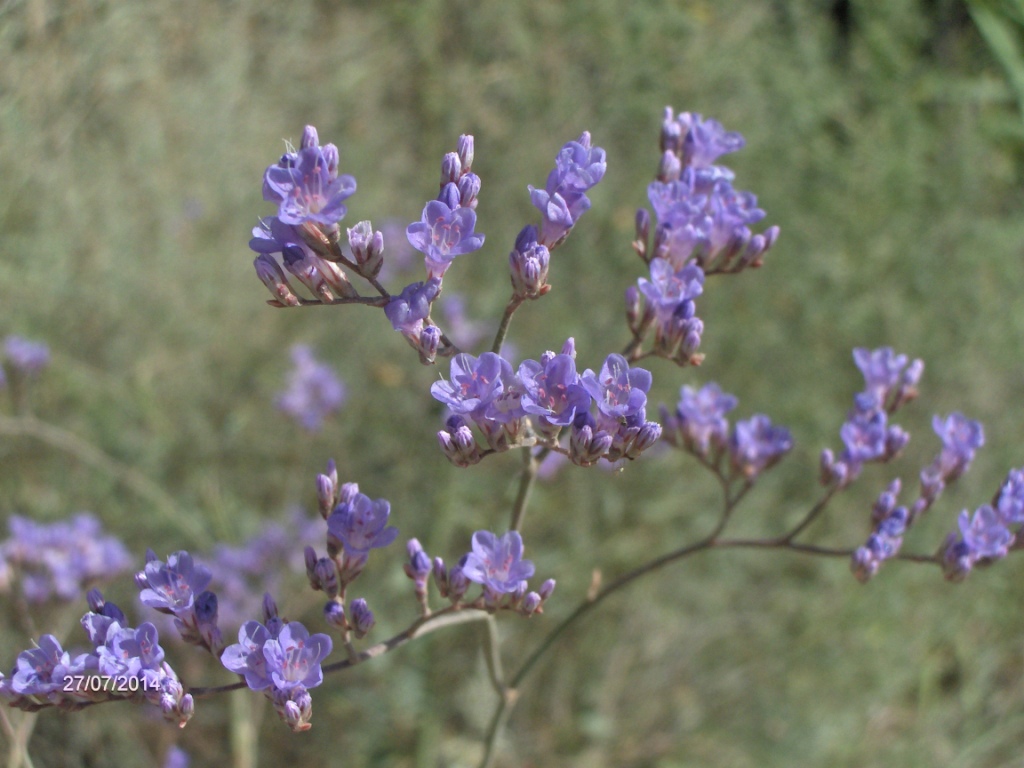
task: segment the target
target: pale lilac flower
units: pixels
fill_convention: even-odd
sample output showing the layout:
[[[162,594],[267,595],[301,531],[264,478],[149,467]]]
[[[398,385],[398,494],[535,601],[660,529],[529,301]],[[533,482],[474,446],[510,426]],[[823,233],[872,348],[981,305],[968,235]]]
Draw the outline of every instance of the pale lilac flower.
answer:
[[[310,346],[302,344],[292,345],[291,354],[294,367],[289,376],[287,388],[276,396],[275,405],[309,431],[318,431],[327,417],[340,409],[346,397],[346,390],[344,384],[331,367],[317,360]]]
[[[621,355],[614,353],[606,357],[599,374],[587,368],[581,378],[581,383],[594,399],[598,409],[604,416],[615,419],[632,416],[644,410],[652,379],[650,372],[641,368],[630,369],[628,361]]]
[[[638,286],[655,312],[660,322],[664,323],[675,315],[680,308],[689,302],[689,309],[685,312],[690,317],[693,313],[692,304],[694,299],[702,294],[705,277],[703,270],[695,264],[688,264],[677,271],[668,260],[656,257],[651,260],[650,267],[651,280],[642,277],[638,279]]]
[[[581,383],[573,358],[568,354],[548,355],[543,363],[527,359],[519,366],[518,377],[523,389],[521,404],[526,413],[538,416],[547,424],[564,427],[572,423],[577,413],[584,412],[589,408],[591,396]]]
[[[998,559],[1006,556],[1014,538],[1013,534],[1006,526],[997,511],[987,504],[976,509],[972,517],[966,510],[962,511],[958,519],[958,524],[963,541],[966,545],[973,561],[985,558]]]
[[[263,644],[262,653],[265,660],[265,673],[270,679],[270,684],[277,690],[286,691],[300,686],[307,689],[319,686],[323,680],[321,663],[332,651],[332,642],[329,636],[321,633],[310,635],[307,629],[300,623],[293,621],[284,625],[278,635],[267,639]]]
[[[1013,469],[1008,474],[1006,479],[1001,487],[996,500],[995,505],[1001,519],[1007,524],[1015,524],[1024,523],[1024,470],[1018,469]]]
[[[466,353],[460,353],[451,360],[450,379],[436,382],[431,386],[431,393],[434,398],[447,406],[455,414],[468,416],[476,420],[484,417],[485,413],[493,402],[514,379],[510,363],[495,353],[485,352],[478,358]]]
[[[340,541],[349,555],[366,555],[371,549],[385,547],[392,543],[398,535],[398,529],[387,525],[390,514],[390,503],[384,499],[371,500],[366,494],[358,493],[350,500],[338,505],[327,520],[328,531]]]
[[[552,249],[563,240],[579,218],[591,205],[585,193],[602,179],[606,170],[605,151],[599,147],[592,147],[590,133],[584,132],[577,141],[569,142],[563,146],[556,158],[555,168],[549,174],[544,189],[529,188],[532,203],[544,216],[538,243]]]
[[[424,327],[424,322],[431,312],[431,305],[440,292],[441,282],[439,278],[433,278],[425,282],[417,282],[406,286],[398,296],[393,296],[384,308],[385,314],[395,330],[400,332],[406,337],[417,342]]]
[[[984,432],[981,423],[967,418],[959,412],[955,412],[943,419],[937,415],[933,417],[933,428],[943,443],[943,449],[933,465],[939,476],[947,483],[957,478],[968,469],[976,450],[984,445]]]
[[[531,577],[535,573],[532,561],[522,559],[523,543],[520,534],[516,531],[511,531],[500,537],[488,531],[481,530],[473,534],[472,541],[472,550],[461,565],[462,574],[471,581],[481,584],[499,594],[511,593],[518,589],[521,582]]]
[[[48,365],[50,360],[50,349],[45,343],[32,341],[16,335],[10,335],[5,338],[4,348],[6,359],[13,369],[25,375],[35,375]]]
[[[717,383],[711,381],[699,390],[689,386],[683,386],[680,390],[680,399],[674,415],[669,415],[664,409],[665,436],[674,446],[684,447],[700,456],[707,456],[712,449],[718,450],[725,446],[728,438],[729,424],[726,414],[736,406],[738,401],[735,396],[723,392]]]
[[[315,129],[308,125],[303,136],[302,145],[298,152],[286,154],[277,164],[269,166],[264,175],[264,198],[279,204],[279,218],[287,225],[301,225],[308,221],[321,225],[334,225],[348,212],[343,202],[356,191],[356,180],[351,176],[337,174],[338,151],[334,145],[319,146]]]
[[[758,414],[748,420],[737,423],[729,442],[729,448],[733,464],[747,479],[752,479],[775,463],[792,448],[792,441],[789,431],[783,427],[774,426],[766,415]]]
[[[166,562],[159,560],[152,550],[148,550],[145,569],[136,576],[136,581],[141,590],[140,599],[144,604],[161,612],[175,615],[180,618],[191,613],[197,596],[207,587],[212,577],[210,570],[206,567],[195,563],[191,555],[186,551],[179,551],[168,556]]]
[[[410,224],[406,231],[409,242],[417,250],[425,254],[425,264],[429,278],[442,277],[456,256],[472,252],[481,248],[484,242],[484,235],[473,232],[476,222],[476,213],[469,207],[458,207],[453,209],[440,200],[434,200],[427,203],[421,215],[421,221]]]
[[[155,625],[146,621],[137,628],[123,627],[116,624],[111,625],[105,643],[96,649],[99,661],[99,671],[106,676],[113,677],[144,678],[148,680],[159,679],[165,654],[159,643],[159,636]],[[156,675],[146,675],[148,671]]]

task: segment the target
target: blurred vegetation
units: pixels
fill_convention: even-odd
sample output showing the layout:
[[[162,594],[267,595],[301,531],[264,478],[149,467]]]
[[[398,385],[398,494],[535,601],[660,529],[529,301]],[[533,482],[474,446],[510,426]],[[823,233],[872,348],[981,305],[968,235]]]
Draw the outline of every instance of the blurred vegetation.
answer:
[[[520,226],[535,219],[525,185],[542,183],[561,144],[587,129],[608,153],[609,173],[592,195],[594,206],[552,262],[553,293],[517,314],[509,340],[531,358],[575,335],[583,368],[626,343],[621,293],[643,270],[630,248],[633,217],[655,168],[661,111],[666,104],[715,117],[747,138],[747,149],[726,159],[783,233],[762,270],[712,282],[698,308],[707,325],[704,366],[683,371],[656,361],[654,402],[675,402],[679,386],[716,380],[740,398],[739,418],[761,411],[793,429],[797,450],[750,495],[735,523],[746,534],[778,533],[814,502],[818,451],[838,444],[837,430],[860,382],[849,350],[888,344],[927,362],[921,398],[901,421],[915,437],[899,465],[869,471],[814,529],[812,539],[849,546],[865,538],[872,497],[899,471],[908,487],[936,450],[930,414],[959,410],[986,423],[987,443],[972,469],[907,539],[907,550],[932,552],[960,512],[988,500],[1009,467],[1022,465],[1024,138],[1016,4],[915,0],[695,1],[568,0],[368,2],[9,0],[0,7],[0,331],[47,341],[56,358],[34,393],[34,411],[138,470],[167,491],[180,511],[169,515],[109,475],[28,437],[0,441],[0,512],[51,520],[92,509],[138,553],[240,541],[297,503],[313,507],[315,475],[332,455],[366,494],[391,499],[397,526],[448,559],[464,552],[473,529],[506,527],[518,455],[498,456],[471,470],[455,470],[435,448],[440,409],[427,390],[442,371],[423,368],[380,313],[360,308],[270,310],[246,248],[250,228],[270,210],[260,197],[260,173],[309,122],[341,149],[341,168],[360,181],[346,221],[413,221],[436,188],[438,162],[462,132],[475,133],[485,251],[456,261],[444,289],[465,293],[472,317],[495,325],[509,291],[505,257]],[[501,766],[1003,766],[1015,763],[1024,734],[1024,675],[1018,557],[950,586],[934,569],[891,564],[867,587],[854,582],[845,563],[763,552],[702,554],[635,586],[572,631],[524,688],[502,743]],[[207,699],[181,734],[121,704],[77,714],[42,713],[32,747],[36,766],[152,765],[175,739],[199,766],[228,764],[229,721],[257,714],[261,765],[320,760],[358,766],[471,766],[492,705],[475,626],[435,634],[317,688],[313,731],[295,737],[255,700]],[[614,473],[567,468],[536,490],[524,532],[529,554],[560,586],[544,618],[501,621],[512,666],[585,594],[594,567],[610,577],[704,532],[715,517],[716,485],[693,461],[666,452]],[[310,343],[348,382],[350,401],[324,432],[310,436],[273,409],[295,340]],[[404,626],[416,609],[396,550],[375,558],[359,586],[378,612],[378,639]],[[227,675],[172,644],[173,661],[190,683],[226,682]],[[300,582],[277,600],[291,617],[314,603]],[[0,658],[9,665],[30,638],[4,630]],[[130,605],[130,583],[110,592]],[[420,278],[413,268],[388,285]]]

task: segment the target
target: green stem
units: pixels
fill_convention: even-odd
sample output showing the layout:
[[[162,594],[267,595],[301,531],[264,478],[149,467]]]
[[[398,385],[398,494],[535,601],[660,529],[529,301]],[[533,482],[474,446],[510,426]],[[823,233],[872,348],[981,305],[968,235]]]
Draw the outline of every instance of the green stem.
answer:
[[[537,473],[538,461],[532,454],[532,447],[522,447],[523,465],[518,492],[513,507],[510,526],[510,531],[520,531],[523,520]]]
[[[491,349],[494,354],[500,354],[512,317],[515,312],[523,302],[523,298],[519,298],[513,295],[510,299],[505,309]]]

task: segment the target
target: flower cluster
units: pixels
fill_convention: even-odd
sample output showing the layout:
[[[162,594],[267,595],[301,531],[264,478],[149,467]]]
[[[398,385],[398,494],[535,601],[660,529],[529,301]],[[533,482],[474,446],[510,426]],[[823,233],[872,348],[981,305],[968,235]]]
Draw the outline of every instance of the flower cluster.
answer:
[[[731,433],[727,413],[737,406],[737,398],[722,391],[718,384],[711,382],[696,390],[688,385],[680,389],[680,400],[673,413],[663,404],[660,411],[664,426],[663,438],[672,445],[693,454],[703,463],[721,471],[721,461],[727,454],[733,474],[750,483],[763,472],[775,465],[792,447],[792,437],[786,428],[773,425],[768,416],[760,413],[745,421],[737,422]]]
[[[416,538],[408,541],[407,548],[409,559],[405,566],[406,575],[414,582],[416,593],[423,615],[429,615],[430,611],[427,600],[427,580],[431,575],[441,595],[457,608],[482,608],[488,611],[507,610],[529,617],[536,613],[543,613],[543,605],[553,592],[557,583],[552,579],[545,580],[538,591],[529,591],[528,579],[534,575],[535,569],[532,561],[523,559],[523,541],[518,531],[510,531],[500,537],[490,531],[482,530],[472,534],[471,551],[460,558],[456,565],[448,568],[439,556],[431,560]],[[467,600],[466,595],[472,583],[480,584],[483,592],[476,598]]]
[[[649,266],[651,279],[643,278],[626,292],[627,321],[638,345],[652,324],[655,330],[654,353],[683,365],[699,364],[703,358],[698,352],[704,327],[695,313],[694,299],[702,293],[706,274],[739,272],[749,266],[758,267],[780,233],[776,225],[759,234],[753,234],[749,227],[765,217],[753,194],[732,189],[733,171],[713,163],[720,155],[740,149],[745,144],[739,133],[726,132],[719,122],[686,112],[676,114],[667,106],[661,132],[662,156],[655,181],[648,186],[648,197],[654,211],[655,225],[651,243],[651,214],[643,208],[637,212],[635,249]]]
[[[293,418],[308,431],[315,432],[321,429],[326,418],[338,410],[344,402],[346,395],[345,385],[331,367],[317,360],[310,345],[294,344],[291,349],[293,368],[289,375],[287,388],[276,396],[275,403],[279,409]]]
[[[8,335],[4,341],[4,360],[5,366],[10,371],[22,376],[35,376],[49,364],[50,358],[50,350],[45,343],[33,341],[16,335]],[[0,367],[0,387],[4,381],[4,372]]]
[[[591,204],[585,193],[603,179],[606,169],[606,154],[602,148],[592,146],[590,132],[584,132],[577,141],[567,142],[556,157],[555,167],[549,174],[543,190],[528,186],[533,206],[541,212],[543,219],[540,234],[532,240],[549,250],[558,246],[567,236],[582,214],[589,209]]]
[[[1024,469],[1012,469],[990,504],[982,505],[971,516],[967,510],[962,511],[958,519],[960,535],[950,534],[940,551],[941,561],[946,578],[955,581],[963,580],[975,565],[986,565],[1006,556],[1011,549],[1020,548],[1024,540],[1021,530],[1024,523]]]
[[[518,445],[539,445],[566,455],[575,463],[587,467],[603,458],[612,462],[624,457],[634,459],[656,442],[662,432],[659,424],[646,420],[646,395],[651,385],[651,373],[638,367],[631,370],[625,358],[617,354],[608,355],[599,373],[588,369],[582,375],[576,370],[574,341],[570,338],[559,353],[545,352],[539,361],[525,360],[514,373],[511,363],[498,354],[488,352],[476,357],[463,353],[453,358],[449,380],[432,384],[431,395],[447,406],[453,415],[437,435],[442,449],[452,463],[464,467],[478,462],[483,454],[466,420],[476,423],[492,451],[503,451]],[[571,435],[566,446],[558,442],[559,432],[568,427]],[[591,414],[591,405],[596,407],[596,415]]]
[[[474,154],[474,138],[470,135],[463,135],[459,138],[457,151],[446,154],[442,160],[440,190],[436,199],[428,202],[423,209],[420,221],[409,225],[406,232],[410,244],[417,250],[423,253],[428,279],[442,278],[456,256],[474,252],[483,246],[485,235],[475,233],[477,199],[481,186],[480,178],[471,171]]]
[[[221,657],[222,664],[231,671],[242,676],[250,689],[262,692],[273,704],[280,717],[296,733],[311,728],[312,699],[308,691],[323,682],[321,662],[332,652],[332,641],[328,635],[320,633],[311,635],[301,623],[294,621],[285,623],[278,617],[272,601],[267,598],[264,602],[267,609],[264,622],[250,621],[242,626],[238,635],[239,642],[226,648]]]
[[[338,175],[339,152],[335,144],[320,146],[316,128],[306,125],[298,150],[286,152],[277,162],[266,169],[263,181],[263,198],[278,205],[278,215],[263,219],[254,230],[248,246],[259,254],[254,262],[257,274],[275,297],[277,306],[296,306],[301,303],[288,281],[285,270],[301,283],[320,301],[329,303],[337,297],[352,297],[357,294],[347,277],[335,262],[346,261],[339,248],[340,233],[338,223],[348,211],[343,202],[356,191],[356,181],[351,175]],[[381,241],[376,254],[369,253],[377,244],[367,222],[366,227],[350,230],[350,240],[354,237],[365,257],[359,273],[379,271],[379,251],[384,247]],[[365,265],[372,257],[373,267]],[[273,255],[280,254],[280,263]]]
[[[21,652],[10,677],[0,677],[0,696],[13,706],[32,711],[48,706],[75,709],[97,702],[118,699],[149,703],[159,707],[164,718],[181,726],[185,725],[194,712],[194,700],[184,689],[173,669],[165,662],[156,627],[148,622],[132,628],[121,610],[112,603],[105,601],[95,588],[87,595],[91,610],[83,616],[81,623],[92,645],[92,651],[75,655],[64,649],[54,635],[43,635],[35,648]]]
[[[898,478],[879,496],[873,508],[872,517],[873,528],[865,544],[853,552],[851,569],[857,579],[864,583],[877,573],[882,562],[893,557],[899,552],[904,534],[937,500],[949,482],[956,480],[969,466],[976,451],[984,442],[983,425],[956,412],[944,419],[938,416],[933,417],[933,428],[942,441],[943,447],[932,463],[921,471],[918,497],[909,508],[896,505],[901,486]],[[966,510],[959,519],[965,540],[958,543],[953,536],[944,545],[941,558],[948,579],[963,578],[977,558],[993,558],[994,550],[979,544],[984,540],[998,541],[1011,536],[1005,527],[1016,517],[1013,502],[1017,489],[1012,472],[1003,488],[1007,496],[1003,503],[1005,512],[997,513],[990,507],[980,508],[970,522]],[[903,445],[910,438],[901,432]],[[894,402],[898,402],[900,395],[898,390]],[[994,503],[998,509],[1000,496]],[[916,375],[911,390],[916,386]]]
[[[839,432],[845,448],[837,459],[828,448],[821,453],[821,479],[824,484],[843,488],[859,476],[864,464],[870,462],[888,462],[900,453],[909,440],[909,435],[899,426],[889,424],[888,417],[917,396],[917,386],[923,371],[923,362],[918,359],[911,362],[906,355],[896,354],[892,348],[886,347],[874,350],[858,348],[853,351],[853,359],[865,378],[865,389],[854,397],[854,404]]]
[[[64,601],[77,600],[95,582],[112,578],[129,569],[131,561],[128,553],[120,540],[103,532],[100,522],[92,514],[80,513],[65,521],[42,524],[14,514],[8,521],[10,537],[0,544],[0,592],[7,592],[17,585],[22,596],[28,603],[37,604],[53,599]]]
[[[147,550],[145,568],[134,576],[136,584],[140,591],[140,600],[144,605],[174,618],[175,627],[186,642],[205,648],[216,657],[223,648],[221,632],[218,626],[218,600],[216,595],[206,589],[213,576],[207,567],[195,563],[191,555],[184,550],[169,555],[165,561],[161,561],[152,550]]]

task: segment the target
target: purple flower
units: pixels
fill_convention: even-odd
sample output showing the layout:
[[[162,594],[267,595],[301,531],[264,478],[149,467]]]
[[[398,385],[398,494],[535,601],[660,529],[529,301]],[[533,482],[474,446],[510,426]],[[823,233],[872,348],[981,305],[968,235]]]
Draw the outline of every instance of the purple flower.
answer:
[[[340,408],[346,397],[345,386],[331,367],[317,360],[310,346],[296,343],[290,350],[294,367],[289,376],[287,388],[276,396],[275,403],[278,408],[296,420],[308,431],[315,432],[321,428],[325,419]]]
[[[759,414],[746,421],[738,422],[729,443],[729,448],[733,464],[749,481],[775,463],[792,448],[792,439],[787,428],[774,426],[766,415]]]
[[[842,457],[848,464],[857,467],[861,464],[883,458],[886,452],[887,420],[884,411],[874,409],[867,411],[855,410],[841,428],[840,435],[846,447]]]
[[[329,636],[321,633],[310,635],[307,629],[300,623],[293,621],[286,624],[277,636],[269,638],[263,643],[262,654],[265,660],[265,674],[269,676],[270,682],[276,690],[285,691],[301,686],[307,689],[320,685],[323,680],[321,663],[332,651],[332,642]]]
[[[613,353],[607,356],[598,375],[588,368],[581,378],[583,387],[590,393],[597,405],[598,410],[606,417],[617,419],[633,416],[645,409],[647,395],[652,383],[652,376],[647,370],[639,368],[630,369],[628,362],[622,355]]]
[[[431,304],[437,297],[440,292],[441,284],[440,278],[433,278],[425,282],[417,282],[406,286],[398,297],[394,295],[384,309],[386,315],[395,330],[400,332],[405,336],[417,342],[423,329],[424,322],[431,312]]]
[[[536,228],[531,225],[524,228],[517,237],[515,247],[509,256],[509,264],[512,286],[516,296],[524,298],[536,298],[547,293],[550,289],[547,280],[550,258],[550,253],[547,247],[537,242]]]
[[[406,231],[409,242],[417,250],[425,254],[425,263],[429,278],[442,277],[456,256],[478,250],[484,244],[484,235],[473,233],[477,215],[471,208],[463,207],[451,208],[443,202],[435,200],[427,203],[421,215],[421,221],[410,224]]]
[[[606,169],[605,150],[591,146],[590,133],[584,132],[578,141],[569,142],[563,146],[556,158],[555,168],[550,172],[543,190],[530,186],[531,202],[544,216],[539,243],[551,249],[563,240],[579,218],[590,206],[590,202],[584,193],[602,179]]]
[[[99,521],[89,513],[81,513],[65,521],[43,524],[15,515],[7,521],[11,536],[0,545],[0,572],[17,571],[25,598],[29,603],[40,603],[52,598],[68,601],[78,599],[90,584],[101,579],[109,579],[130,568],[131,559],[123,544],[116,537],[104,535]],[[0,592],[6,586],[0,582]]]
[[[22,651],[17,658],[15,668],[9,681],[4,681],[14,693],[26,696],[44,696],[60,689],[63,685],[63,675],[72,663],[70,654],[62,648],[56,637],[47,634],[40,637],[37,648]]]
[[[485,352],[478,358],[466,353],[460,353],[452,359],[450,371],[450,380],[435,382],[431,387],[431,394],[437,400],[443,403],[455,414],[469,416],[475,420],[484,418],[489,405],[515,380],[510,363],[495,353]]]
[[[677,271],[669,261],[656,257],[651,260],[650,267],[651,281],[644,278],[638,278],[638,286],[649,302],[661,323],[671,319],[680,307],[689,302],[691,306],[686,314],[692,316],[692,300],[702,294],[705,276],[703,270],[695,264],[688,264]]]
[[[865,348],[856,348],[853,352],[854,361],[864,376],[866,391],[875,397],[879,407],[883,407],[889,395],[903,380],[903,374],[909,359],[906,355],[896,354],[890,346],[869,351]]]
[[[523,388],[521,403],[523,410],[527,413],[539,416],[547,424],[563,427],[572,423],[577,413],[584,412],[589,408],[591,396],[582,385],[572,356],[568,354],[549,355],[542,364],[528,359],[519,366],[518,376]]]
[[[665,418],[667,431],[665,436],[675,445],[681,445],[699,456],[707,456],[711,449],[719,449],[725,445],[728,438],[729,424],[726,414],[736,406],[738,401],[734,395],[723,393],[718,383],[710,382],[699,390],[684,385],[680,390],[680,400],[677,406],[674,418]]]
[[[327,520],[328,532],[341,541],[348,555],[366,555],[371,549],[386,547],[394,541],[398,534],[398,528],[387,525],[390,512],[390,503],[384,499],[371,500],[366,494],[358,493],[350,500],[339,504]]]
[[[1024,523],[1024,469],[1013,469],[1008,473],[1007,477],[999,491],[995,505],[1001,519],[1007,524],[1013,524]]]
[[[734,132],[727,132],[719,122],[710,118],[706,120],[698,113],[682,112],[674,117],[672,107],[666,107],[662,132],[664,149],[680,152],[685,165],[697,167],[709,167],[721,155],[739,150],[744,146],[745,142],[741,134]],[[679,137],[674,139],[668,137]]]
[[[955,412],[943,419],[937,415],[933,417],[933,429],[943,442],[943,448],[935,463],[934,467],[945,483],[957,478],[967,470],[974,456],[975,451],[984,444],[984,433],[982,423],[968,419],[961,413]]]
[[[145,622],[137,628],[122,627],[116,623],[112,624],[108,632],[105,644],[96,649],[99,660],[99,670],[102,674],[112,677],[126,676],[132,678],[145,677],[152,680],[154,675],[145,675],[146,672],[160,672],[165,653],[159,644],[158,630],[151,622]]]
[[[253,690],[262,690],[272,685],[267,666],[267,661],[263,653],[263,648],[272,638],[270,631],[258,621],[248,621],[240,628],[238,636],[239,642],[225,648],[220,657],[221,663],[230,671],[243,676],[248,687]]]
[[[204,566],[195,564],[191,555],[186,551],[179,551],[168,556],[166,562],[159,560],[153,552],[149,549],[144,571],[137,575],[137,582],[141,588],[140,599],[145,605],[165,613],[173,614],[180,617],[191,613],[197,595],[205,589],[212,578],[210,570]]]
[[[1013,533],[1009,530],[997,511],[987,504],[977,508],[972,518],[966,510],[962,511],[958,519],[958,523],[963,540],[967,547],[973,561],[984,558],[1000,558],[1005,557],[1014,538]]]
[[[356,180],[350,175],[339,176],[337,172],[338,152],[334,145],[318,146],[316,132],[312,126],[307,126],[303,136],[302,145],[298,152],[285,155],[279,163],[269,166],[264,175],[264,199],[279,203],[279,218],[287,225],[301,225],[308,221],[327,226],[336,224],[348,212],[342,202],[356,191]]]
[[[488,531],[482,530],[472,534],[472,550],[466,557],[462,567],[463,574],[471,581],[481,584],[499,594],[510,593],[519,588],[521,582],[531,577],[535,573],[532,561],[522,559],[523,543],[520,534],[516,531],[511,531],[500,537]]]
[[[5,338],[4,348],[6,359],[13,369],[27,375],[35,375],[48,365],[50,360],[50,350],[45,343],[32,341],[16,335],[10,335]]]

